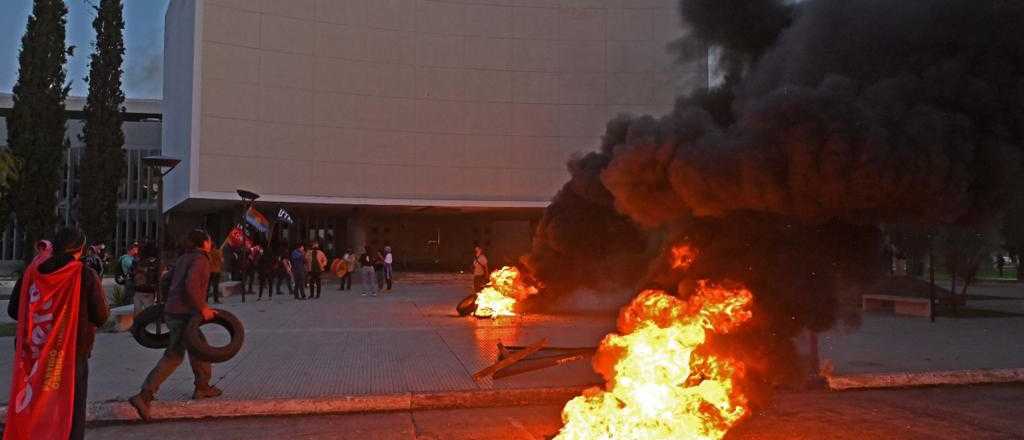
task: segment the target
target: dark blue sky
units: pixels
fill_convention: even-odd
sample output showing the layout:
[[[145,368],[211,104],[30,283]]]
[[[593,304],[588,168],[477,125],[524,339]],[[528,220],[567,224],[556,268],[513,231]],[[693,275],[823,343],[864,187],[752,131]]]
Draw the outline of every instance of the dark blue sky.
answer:
[[[125,36],[126,54],[123,79],[126,96],[135,98],[159,98],[162,94],[162,58],[164,15],[169,0],[124,0],[125,12]],[[72,86],[71,94],[83,96],[87,93],[87,85],[83,78],[87,75],[89,58],[95,38],[91,23],[95,13],[91,6],[97,4],[99,0],[66,0],[69,11],[67,19],[67,44],[76,46],[74,57],[68,60],[68,78]],[[0,92],[9,93],[17,79],[18,62],[17,58],[28,15],[31,11],[32,0],[0,0]]]

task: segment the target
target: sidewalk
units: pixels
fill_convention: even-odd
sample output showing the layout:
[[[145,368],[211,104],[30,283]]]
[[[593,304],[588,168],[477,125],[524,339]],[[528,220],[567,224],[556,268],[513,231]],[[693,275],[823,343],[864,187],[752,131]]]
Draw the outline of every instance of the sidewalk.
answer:
[[[591,298],[576,302],[591,306],[567,308],[565,315],[533,315],[495,320],[456,317],[453,306],[468,292],[468,281],[458,278],[453,281],[427,280],[397,285],[394,291],[375,298],[337,290],[334,280],[327,284],[321,300],[296,301],[287,295],[257,302],[251,294],[244,305],[239,297],[230,297],[222,307],[238,315],[246,327],[246,341],[241,353],[229,362],[214,365],[214,383],[225,391],[224,396],[208,404],[287,399],[293,401],[344,396],[443,396],[461,392],[480,394],[489,390],[566,389],[602,382],[587,362],[577,362],[494,381],[474,382],[470,374],[496,361],[496,342],[524,345],[546,336],[552,346],[595,346],[615,326],[616,305],[608,300],[601,307]],[[870,314],[856,332],[832,331],[821,336],[821,357],[833,360],[837,374],[1024,367],[1024,357],[1018,335],[1024,334],[1024,316],[940,318],[934,324],[923,318]],[[141,347],[127,334],[99,333],[91,362],[90,402],[122,401],[134,393],[162,352]],[[1024,314],[1024,293],[1018,284],[980,287],[973,292],[1005,299],[972,301],[969,306]],[[185,364],[165,383],[157,398],[168,406],[187,399],[192,390],[192,373]],[[0,390],[9,390],[12,353],[0,350]],[[0,393],[0,405],[6,405],[8,392]],[[227,334],[211,334],[215,343]],[[8,338],[0,338],[0,345],[14,343]]]

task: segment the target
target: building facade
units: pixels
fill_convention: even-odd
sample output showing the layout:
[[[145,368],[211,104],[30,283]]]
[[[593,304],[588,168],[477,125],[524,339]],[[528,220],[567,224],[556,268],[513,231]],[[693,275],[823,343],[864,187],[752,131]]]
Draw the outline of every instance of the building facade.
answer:
[[[155,191],[157,180],[152,171],[142,165],[141,158],[161,153],[161,113],[159,100],[144,100],[128,99],[125,104],[126,111],[122,128],[125,134],[126,168],[126,178],[120,187],[118,210],[116,217],[116,231],[113,243],[107,243],[109,251],[118,256],[131,241],[155,240],[158,214]],[[76,224],[79,185],[78,168],[85,144],[79,139],[84,123],[83,107],[86,99],[79,97],[70,97],[65,101],[68,119],[66,136],[70,144],[67,154],[58,204],[55,208],[63,224]],[[0,238],[0,266],[17,266],[24,254],[22,239],[15,220],[5,228]],[[0,94],[0,148],[6,148],[7,138],[6,117],[12,106],[12,99],[10,94]]]
[[[307,0],[290,1],[172,0],[166,15],[163,154],[183,160],[167,177],[164,208],[178,232],[201,224],[222,238],[241,210],[236,188],[257,192],[266,214],[286,206],[298,223],[279,232],[282,243],[316,239],[333,249],[391,245],[402,262],[410,266],[453,269],[467,266],[474,241],[487,246],[494,261],[505,262],[526,251],[541,211],[568,177],[564,163],[573,154],[597,148],[607,120],[622,112],[660,114],[671,108],[676,96],[707,83],[707,62],[679,66],[666,47],[684,35],[675,0]]]

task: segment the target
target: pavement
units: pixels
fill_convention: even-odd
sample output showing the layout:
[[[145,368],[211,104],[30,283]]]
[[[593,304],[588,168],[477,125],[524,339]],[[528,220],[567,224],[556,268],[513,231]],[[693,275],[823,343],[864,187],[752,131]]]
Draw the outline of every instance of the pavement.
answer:
[[[455,316],[454,305],[470,291],[468,276],[400,274],[394,290],[377,297],[362,297],[356,291],[340,292],[333,280],[326,285],[321,300],[296,301],[287,295],[257,302],[251,294],[243,304],[240,297],[229,297],[221,307],[235,313],[246,325],[246,343],[235,359],[214,366],[214,383],[225,391],[224,397],[199,404],[186,401],[192,391],[192,372],[184,365],[169,378],[158,395],[160,409],[166,417],[255,414],[296,413],[285,408],[322,408],[317,413],[377,410],[420,411],[444,407],[433,403],[465,394],[471,402],[453,406],[490,406],[511,404],[501,399],[502,393],[558,393],[602,382],[587,362],[577,362],[498,380],[473,381],[472,373],[496,361],[496,343],[524,345],[546,336],[551,346],[594,346],[615,327],[616,310],[629,298],[628,292],[616,295],[581,294],[558,307],[559,315],[537,314],[493,320]],[[937,321],[879,313],[867,315],[857,330],[838,329],[821,335],[821,356],[832,361],[836,374],[858,374],[1023,368],[1024,360],[1018,335],[1024,334],[1024,291],[1019,284],[995,284],[975,287],[973,293],[985,298],[968,303],[972,308],[993,313],[969,312],[957,317],[940,317]],[[91,420],[122,420],[135,417],[123,404],[107,405],[103,402],[120,402],[135,393],[162,352],[141,347],[127,334],[99,333],[91,362],[89,394]],[[0,389],[9,389],[12,354],[7,350],[0,353]],[[206,332],[214,344],[225,341],[226,333]],[[0,405],[6,404],[9,395],[0,393]],[[367,401],[383,402],[376,408]],[[223,413],[237,407],[236,413]]]
[[[843,393],[819,392],[777,394],[771,405],[740,424],[726,436],[726,440],[824,439],[841,440],[931,440],[962,439],[995,440],[1024,438],[1024,428],[1019,422],[1024,416],[1024,385],[1005,385],[860,391]],[[365,439],[396,440],[547,439],[561,428],[561,404],[510,407],[413,411],[290,417],[259,417],[100,426],[90,428],[85,436],[89,439],[149,440],[155,438],[178,438],[187,432],[189,438],[200,440],[299,439]]]

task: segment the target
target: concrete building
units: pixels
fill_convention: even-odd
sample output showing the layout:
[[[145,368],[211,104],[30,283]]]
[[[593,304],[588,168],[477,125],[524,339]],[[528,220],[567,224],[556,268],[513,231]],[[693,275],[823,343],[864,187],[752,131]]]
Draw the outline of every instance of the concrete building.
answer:
[[[458,268],[467,267],[473,241],[487,246],[495,264],[509,261],[527,249],[534,226],[551,197],[568,178],[564,163],[571,154],[595,149],[608,119],[621,112],[660,114],[671,108],[675,96],[707,83],[707,63],[681,67],[667,51],[667,44],[684,36],[675,0],[172,0],[166,13],[163,153],[184,161],[166,177],[165,204],[174,231],[202,225],[221,238],[241,212],[237,188],[261,194],[259,206],[268,215],[281,206],[289,208],[298,223],[278,233],[282,241],[317,239],[334,249],[390,244],[403,264],[411,267]]]
[[[115,242],[107,244],[111,253],[118,255],[123,251],[127,243],[134,241],[155,240],[158,215],[155,192],[151,189],[156,180],[151,171],[142,165],[141,158],[161,153],[161,100],[129,99],[125,103],[126,111],[122,128],[125,135],[125,143],[127,176],[119,192],[119,206],[116,218]],[[68,97],[66,101],[67,125],[67,135],[70,145],[67,155],[57,210],[64,225],[76,223],[79,184],[78,167],[85,144],[80,139],[84,122],[83,108],[86,100],[82,97]],[[0,233],[0,266],[18,266],[23,255],[22,238],[15,220]],[[13,104],[12,95],[0,92],[0,148],[6,148],[7,138],[6,118]]]

